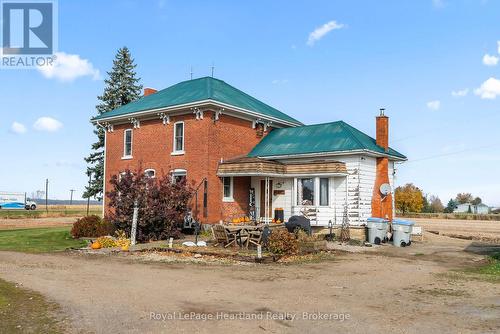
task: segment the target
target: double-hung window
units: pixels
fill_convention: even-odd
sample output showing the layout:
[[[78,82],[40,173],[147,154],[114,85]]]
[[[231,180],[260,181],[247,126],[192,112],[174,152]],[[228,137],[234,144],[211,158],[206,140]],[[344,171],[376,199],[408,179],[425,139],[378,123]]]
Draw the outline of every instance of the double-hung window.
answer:
[[[174,124],[174,133],[173,154],[183,154],[184,152],[184,122],[177,122],[175,123]]]
[[[132,129],[128,129],[124,131],[124,150],[123,157],[126,158],[131,158],[132,156]]]
[[[233,196],[233,178],[231,177],[224,177],[222,178],[223,188],[223,201],[230,202],[234,201]]]

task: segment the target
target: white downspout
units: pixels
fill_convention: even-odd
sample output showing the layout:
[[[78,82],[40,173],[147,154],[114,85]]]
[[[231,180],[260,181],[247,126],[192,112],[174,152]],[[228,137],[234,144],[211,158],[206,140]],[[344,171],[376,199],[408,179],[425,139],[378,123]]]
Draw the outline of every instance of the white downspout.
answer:
[[[106,127],[102,125],[97,121],[96,124],[104,130],[104,137],[105,135],[104,142],[104,157],[103,184],[103,192],[102,211],[102,216],[104,219],[105,211],[106,189],[106,153],[107,133],[107,129]]]

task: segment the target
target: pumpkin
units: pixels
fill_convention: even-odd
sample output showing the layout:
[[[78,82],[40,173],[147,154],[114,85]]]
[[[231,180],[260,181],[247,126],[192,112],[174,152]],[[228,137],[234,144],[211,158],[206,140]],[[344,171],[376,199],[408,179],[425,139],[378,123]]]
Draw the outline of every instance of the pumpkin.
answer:
[[[91,244],[91,249],[95,249],[93,250],[100,249],[102,247],[100,243],[96,241]]]
[[[238,224],[239,222],[240,221],[236,218],[233,218],[232,221],[233,224]]]
[[[123,245],[122,244],[121,249],[123,251],[129,251],[129,247],[128,243]]]
[[[245,222],[249,222],[250,220],[248,216],[245,216],[244,219]]]

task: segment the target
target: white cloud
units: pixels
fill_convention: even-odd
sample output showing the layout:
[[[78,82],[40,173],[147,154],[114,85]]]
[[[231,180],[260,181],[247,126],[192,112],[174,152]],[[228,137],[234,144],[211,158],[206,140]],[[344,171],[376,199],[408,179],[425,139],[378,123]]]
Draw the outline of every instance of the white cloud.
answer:
[[[450,92],[452,93],[450,94],[454,97],[463,97],[468,95],[469,89],[467,88],[464,89]]]
[[[495,56],[487,54],[485,54],[482,60],[483,64],[487,66],[495,66],[498,64],[499,58]]]
[[[432,3],[435,8],[443,8],[445,7],[445,3],[444,0],[432,0]]]
[[[24,124],[14,121],[11,126],[11,131],[14,133],[19,134],[23,134],[27,132],[26,126]]]
[[[346,26],[343,24],[338,23],[335,21],[331,21],[317,28],[312,32],[310,33],[308,38],[307,45],[312,46],[318,41],[331,31],[344,28]]]
[[[49,117],[41,117],[36,120],[36,121],[33,126],[36,130],[41,131],[54,132],[59,130],[63,125],[61,122],[53,118]]]
[[[441,105],[441,102],[438,100],[433,100],[435,101],[430,101],[427,103],[427,107],[432,110],[439,110]]]
[[[483,82],[480,87],[474,90],[474,93],[479,96],[483,99],[495,99],[497,95],[500,95],[500,80],[492,77]]]
[[[67,54],[63,52],[58,52],[55,54],[56,58],[52,65],[40,66],[37,68],[45,77],[50,79],[54,78],[63,82],[70,82],[80,77],[89,76],[94,80],[100,80],[100,73],[98,69],[94,68],[93,64],[86,59],[83,59],[78,55]]]

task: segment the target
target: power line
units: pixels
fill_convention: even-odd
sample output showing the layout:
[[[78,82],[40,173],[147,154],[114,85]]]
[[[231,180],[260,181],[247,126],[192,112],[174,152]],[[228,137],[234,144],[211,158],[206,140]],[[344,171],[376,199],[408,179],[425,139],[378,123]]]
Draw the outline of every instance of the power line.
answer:
[[[405,164],[408,163],[421,161],[435,159],[443,157],[448,156],[454,155],[466,152],[478,150],[493,147],[499,147],[500,145],[500,144],[496,143],[494,144],[483,146],[470,148],[458,151],[457,151],[446,153],[430,156],[406,161]]]

